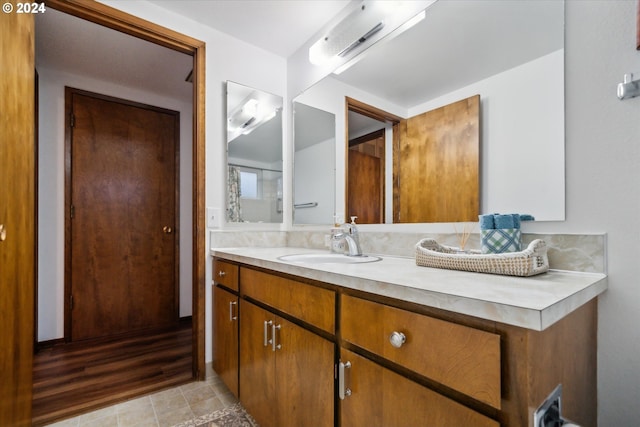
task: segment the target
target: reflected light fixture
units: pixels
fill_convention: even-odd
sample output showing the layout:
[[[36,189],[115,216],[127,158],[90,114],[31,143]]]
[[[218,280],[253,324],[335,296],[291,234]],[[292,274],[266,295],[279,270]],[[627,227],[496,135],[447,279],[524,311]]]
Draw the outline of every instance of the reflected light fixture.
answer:
[[[267,122],[276,116],[279,108],[266,102],[261,102],[257,99],[251,96],[241,103],[239,108],[237,108],[229,114],[227,132],[228,130],[228,142],[229,142],[241,135],[248,135],[254,130],[262,124]]]

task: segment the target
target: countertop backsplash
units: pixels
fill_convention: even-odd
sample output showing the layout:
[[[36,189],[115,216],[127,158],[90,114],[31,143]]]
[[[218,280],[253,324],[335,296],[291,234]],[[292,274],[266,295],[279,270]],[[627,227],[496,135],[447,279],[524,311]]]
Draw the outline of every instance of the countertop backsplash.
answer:
[[[547,243],[549,263],[551,269],[597,273],[606,273],[606,234],[535,234],[523,233],[522,238],[524,248],[535,239],[542,239]],[[328,249],[325,245],[325,237],[329,232],[300,230],[286,231],[220,230],[210,232],[210,248],[241,247],[299,247],[321,249]],[[370,232],[359,230],[360,242],[364,253],[395,256],[414,257],[416,243],[423,238],[430,237],[445,245],[458,247],[458,236],[454,233]],[[480,234],[473,233],[466,244],[468,248],[480,248]]]

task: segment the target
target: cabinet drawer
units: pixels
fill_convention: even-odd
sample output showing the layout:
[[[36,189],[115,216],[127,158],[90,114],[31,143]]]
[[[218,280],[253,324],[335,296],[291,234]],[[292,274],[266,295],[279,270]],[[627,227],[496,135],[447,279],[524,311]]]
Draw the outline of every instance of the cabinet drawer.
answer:
[[[239,287],[238,277],[239,267],[236,265],[217,259],[214,259],[213,264],[213,271],[212,276],[214,282],[225,286],[233,290],[238,291]]]
[[[501,396],[500,377],[500,335],[491,333],[354,297],[343,295],[341,313],[341,331],[343,339],[422,375],[488,404],[496,408],[500,408]],[[390,344],[390,337],[393,332],[402,333],[407,339],[398,349]]]
[[[243,267],[240,270],[240,278],[242,294],[282,311],[332,334],[335,334],[335,292],[329,290]]]

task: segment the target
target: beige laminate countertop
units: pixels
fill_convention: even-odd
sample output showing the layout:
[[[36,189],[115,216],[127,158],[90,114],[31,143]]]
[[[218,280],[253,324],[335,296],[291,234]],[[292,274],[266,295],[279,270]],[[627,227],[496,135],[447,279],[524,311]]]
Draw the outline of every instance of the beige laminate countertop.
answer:
[[[240,248],[211,248],[212,256],[249,265],[268,269],[393,298],[538,331],[543,330],[605,291],[608,287],[606,274],[573,272],[553,270],[533,277],[516,277],[429,268],[417,266],[414,259],[382,255],[382,261],[358,264],[329,264],[295,263],[282,261],[277,258],[284,255],[311,253],[328,253],[328,250],[320,250],[290,247],[244,247]]]

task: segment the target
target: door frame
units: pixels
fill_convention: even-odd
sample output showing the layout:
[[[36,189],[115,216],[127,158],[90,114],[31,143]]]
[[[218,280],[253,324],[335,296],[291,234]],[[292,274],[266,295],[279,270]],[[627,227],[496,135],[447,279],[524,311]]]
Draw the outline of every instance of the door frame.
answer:
[[[349,212],[348,178],[349,178],[348,169],[348,159],[350,146],[349,141],[349,110],[357,113],[382,122],[392,123],[393,141],[393,149],[392,153],[393,161],[393,189],[394,223],[395,221],[395,207],[397,203],[396,196],[398,184],[396,174],[396,160],[397,156],[394,154],[399,147],[401,123],[405,120],[401,117],[355,99],[347,96],[345,99],[345,196],[345,212]],[[385,162],[388,160],[388,154],[385,149]],[[385,203],[385,196],[383,193],[383,207]],[[383,211],[382,219],[386,218],[385,212]],[[383,184],[386,179],[383,173]]]
[[[205,376],[205,272],[206,268],[205,229],[205,61],[205,43],[201,41],[97,2],[89,0],[45,0],[45,6],[51,8],[168,48],[193,56],[193,128],[192,165],[193,169],[192,188],[193,219],[192,232],[193,241],[192,252],[192,300],[193,350],[192,371],[195,379],[203,380]],[[65,217],[69,215],[69,206],[65,206]],[[65,276],[69,267],[65,260]]]

